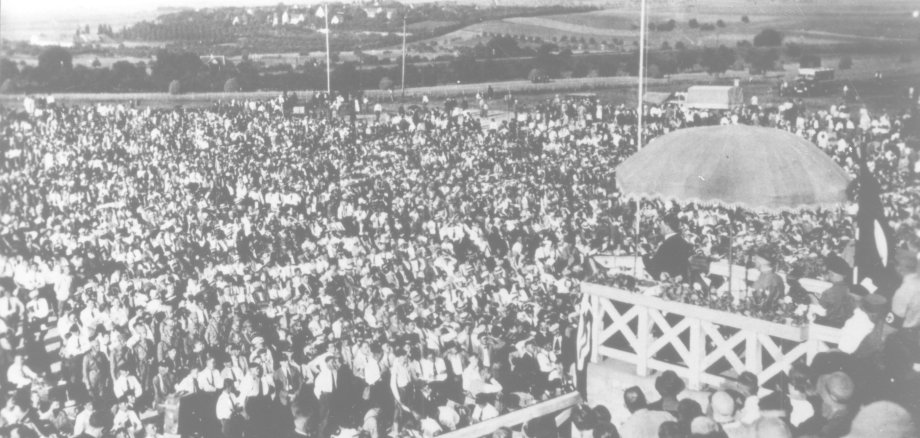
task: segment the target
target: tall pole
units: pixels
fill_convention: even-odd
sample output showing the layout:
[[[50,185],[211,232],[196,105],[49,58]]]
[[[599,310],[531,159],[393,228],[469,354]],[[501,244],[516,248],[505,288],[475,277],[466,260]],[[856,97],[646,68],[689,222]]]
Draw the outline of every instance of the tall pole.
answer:
[[[406,64],[406,52],[407,30],[407,19],[405,14],[403,17],[403,29],[402,52],[402,58],[401,89],[402,97],[405,97],[405,86]]]
[[[643,148],[643,119],[644,107],[643,103],[644,95],[645,54],[646,24],[646,0],[641,0],[640,17],[639,55],[638,76],[638,103],[637,110],[638,114],[637,139],[637,149]]]
[[[331,93],[331,67],[330,44],[330,34],[331,32],[329,24],[329,12],[328,3],[324,3],[324,8],[325,26],[326,30],[325,34],[326,56],[327,89],[327,93]]]
[[[639,57],[638,75],[637,106],[637,151],[643,147],[643,116],[644,110],[643,106],[644,90],[644,69],[645,47],[646,19],[646,0],[641,0],[640,15]],[[640,241],[641,207],[639,199],[636,199],[635,227],[635,251],[636,255],[634,259],[634,276],[638,278],[638,256]]]

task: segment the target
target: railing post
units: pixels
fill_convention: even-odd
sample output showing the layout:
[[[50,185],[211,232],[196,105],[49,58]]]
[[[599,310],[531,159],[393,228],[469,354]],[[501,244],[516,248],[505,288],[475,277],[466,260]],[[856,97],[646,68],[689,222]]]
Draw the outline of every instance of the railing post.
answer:
[[[651,341],[650,318],[650,309],[644,306],[636,305],[640,308],[638,315],[637,335],[636,362],[636,374],[643,377],[648,375],[648,360],[649,362],[648,351]]]
[[[762,349],[759,341],[757,332],[752,331],[746,334],[746,340],[745,361],[747,370],[755,374],[759,374],[763,370],[762,355]]]
[[[819,349],[820,341],[814,336],[812,336],[812,326],[813,325],[809,324],[805,341],[803,341],[807,343],[806,364],[810,366],[815,357],[819,353]]]
[[[694,390],[698,390],[702,388],[702,378],[704,371],[702,368],[702,363],[706,353],[701,319],[692,318],[689,326],[690,334],[690,344],[688,349],[690,356],[688,366],[690,372],[689,377],[689,389]]]
[[[590,360],[593,363],[598,363],[600,355],[599,350],[604,343],[604,339],[600,339],[603,331],[604,314],[603,307],[601,304],[601,297],[589,294],[589,298],[592,309],[592,324],[591,343],[592,341]]]

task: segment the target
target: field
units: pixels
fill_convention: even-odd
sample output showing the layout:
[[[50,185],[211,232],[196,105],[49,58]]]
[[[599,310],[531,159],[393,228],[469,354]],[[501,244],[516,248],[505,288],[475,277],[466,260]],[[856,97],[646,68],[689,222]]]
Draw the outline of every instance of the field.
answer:
[[[809,45],[855,44],[871,44],[875,43],[916,45],[920,37],[920,20],[912,18],[910,14],[916,4],[899,0],[875,1],[871,9],[866,8],[866,2],[822,0],[810,3],[786,2],[744,2],[727,0],[714,2],[682,2],[683,7],[655,3],[649,6],[649,22],[654,25],[674,19],[676,26],[672,31],[651,31],[648,36],[649,47],[656,48],[667,42],[672,46],[680,41],[689,46],[735,45],[739,41],[751,41],[755,35],[765,28],[773,28],[783,33],[788,41]],[[488,40],[491,33],[507,34],[527,40],[537,37],[549,42],[563,43],[563,36],[567,40],[595,39],[596,44],[581,44],[578,48],[582,50],[601,50],[600,43],[607,43],[608,49],[615,38],[624,42],[622,47],[631,50],[638,39],[639,12],[635,6],[580,13],[534,17],[517,17],[479,23],[435,39],[441,44],[449,43],[471,45]],[[715,30],[703,30],[699,27],[708,24],[715,25]],[[692,29],[689,23],[694,18],[701,26]],[[742,16],[748,16],[748,23],[742,22]],[[716,25],[721,19],[723,26]]]

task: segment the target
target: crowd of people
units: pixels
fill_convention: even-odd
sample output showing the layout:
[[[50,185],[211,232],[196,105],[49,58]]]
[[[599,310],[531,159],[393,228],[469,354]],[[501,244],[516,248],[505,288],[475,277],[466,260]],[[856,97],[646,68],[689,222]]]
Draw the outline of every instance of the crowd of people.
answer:
[[[0,123],[0,278],[0,383],[4,389],[0,425],[16,436],[152,437],[165,432],[207,437],[328,436],[433,436],[486,420],[571,390],[578,281],[599,273],[593,254],[632,253],[664,238],[647,226],[638,241],[632,236],[634,205],[618,200],[612,169],[636,149],[636,110],[588,99],[558,98],[518,111],[511,120],[488,123],[467,112],[427,104],[381,117],[340,117],[344,99],[313,99],[331,110],[288,115],[283,100],[222,103],[206,108],[157,109],[99,105],[51,105],[26,114],[4,109]],[[916,243],[918,155],[902,135],[915,113],[870,115],[842,106],[812,113],[792,104],[774,108],[751,106],[735,111],[692,111],[650,106],[644,127],[646,139],[686,126],[739,123],[773,126],[807,136],[855,175],[854,150],[867,150],[882,182],[900,243]],[[774,238],[788,259],[844,250],[852,229],[845,211],[737,220],[738,233]],[[724,256],[728,249],[726,212],[693,207],[680,213],[680,226],[696,250],[707,256]],[[554,428],[539,422],[526,428],[532,437]],[[53,355],[46,347],[50,332],[59,337],[60,347]]]

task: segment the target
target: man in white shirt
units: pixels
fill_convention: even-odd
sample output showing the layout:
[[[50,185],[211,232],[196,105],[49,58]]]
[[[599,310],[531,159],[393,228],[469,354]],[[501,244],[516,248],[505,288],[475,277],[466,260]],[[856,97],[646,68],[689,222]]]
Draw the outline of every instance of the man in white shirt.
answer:
[[[476,404],[470,417],[470,422],[473,424],[479,423],[499,416],[498,410],[491,404],[491,400],[494,399],[494,395],[490,394],[481,393],[476,396]]]
[[[36,380],[40,377],[35,373],[24,363],[24,359],[21,353],[15,353],[13,363],[8,367],[6,375],[8,382],[18,388],[24,388],[28,387]]]
[[[328,430],[333,428],[331,412],[335,394],[337,389],[338,367],[338,363],[337,359],[333,354],[326,358],[325,365],[316,378],[314,386],[314,392],[319,404],[317,413],[318,417],[317,428],[315,431],[315,436],[326,436]]]
[[[121,366],[118,371],[118,376],[115,380],[113,386],[113,390],[116,398],[120,399],[125,398],[132,397],[136,400],[142,398],[143,390],[137,378],[130,374],[129,366]]]
[[[213,356],[209,356],[204,367],[198,374],[197,381],[199,389],[204,392],[211,394],[216,394],[220,390],[223,385],[223,379],[220,372],[215,367],[215,359]]]
[[[73,436],[81,436],[89,430],[91,429],[90,422],[91,417],[95,411],[95,407],[92,402],[88,402],[84,405],[84,409],[78,413],[75,419],[74,424]]]
[[[226,378],[223,382],[223,390],[220,394],[217,399],[215,410],[216,417],[221,425],[221,431],[224,438],[237,438],[241,436],[241,428],[236,420],[241,410],[242,401],[236,393],[234,381]]]
[[[855,309],[852,316],[847,319],[840,331],[840,340],[838,344],[838,348],[845,353],[850,354],[854,353],[867,335],[872,332],[876,325],[882,318],[886,314],[888,301],[884,296],[872,293],[862,297],[859,308]]]

